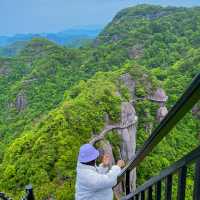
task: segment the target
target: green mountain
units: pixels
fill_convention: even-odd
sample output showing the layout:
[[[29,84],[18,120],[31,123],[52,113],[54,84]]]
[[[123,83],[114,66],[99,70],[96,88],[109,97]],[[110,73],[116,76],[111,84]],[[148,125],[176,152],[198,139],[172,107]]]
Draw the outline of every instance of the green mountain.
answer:
[[[12,57],[18,55],[20,52],[25,46],[27,42],[23,41],[18,41],[16,42],[15,42],[9,45],[4,47],[0,47],[0,56],[5,57]]]
[[[40,39],[33,39],[22,51],[19,56],[10,59],[2,58],[0,72],[1,70],[0,89],[2,99],[0,102],[1,107],[0,111],[1,115],[0,125],[1,135],[6,136],[10,135],[12,137],[21,132],[29,122],[36,121],[51,109],[57,106],[63,98],[64,91],[72,85],[76,81],[83,77],[80,68],[84,54],[79,54],[79,52],[74,49],[66,49],[46,40]]]
[[[122,102],[131,100],[132,95],[125,84],[120,81],[122,75],[128,74],[135,83],[134,98],[136,99],[134,106],[139,119],[137,129],[137,149],[141,146],[152,130],[158,123],[155,115],[160,105],[146,98],[153,95],[157,88],[163,88],[168,95],[167,108],[172,107],[192,79],[200,70],[200,42],[199,38],[200,28],[200,8],[181,8],[141,5],[122,10],[117,14],[111,23],[102,31],[93,44],[76,49],[63,47],[44,39],[32,39],[15,58],[0,58],[0,153],[0,190],[8,193],[11,197],[18,198],[22,196],[25,185],[32,183],[37,199],[44,199],[50,197],[61,200],[74,199],[74,186],[77,155],[80,145],[86,142],[92,137],[92,133],[99,133],[105,125],[105,115],[113,124],[120,121],[120,107]],[[137,183],[142,183],[149,177],[179,158],[199,144],[199,138],[198,133],[200,129],[198,108],[195,112],[190,112],[172,132],[155,150],[137,171]],[[115,148],[120,142],[113,131],[108,139]],[[187,194],[187,200],[192,193],[189,187]],[[192,175],[189,181],[192,185]]]
[[[36,37],[44,38],[61,45],[66,45],[72,41],[78,40],[83,39],[81,40],[88,39],[94,39],[102,29],[102,26],[98,25],[94,26],[87,26],[79,27],[69,28],[63,31],[56,33],[47,33],[23,34],[18,34],[10,36],[0,36],[0,47],[4,47],[20,41],[21,42],[27,42]]]

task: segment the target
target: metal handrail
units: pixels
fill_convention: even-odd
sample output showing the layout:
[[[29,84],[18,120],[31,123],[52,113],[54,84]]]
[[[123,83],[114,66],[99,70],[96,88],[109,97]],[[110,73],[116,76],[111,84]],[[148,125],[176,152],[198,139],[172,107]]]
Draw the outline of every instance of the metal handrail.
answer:
[[[123,180],[124,175],[129,173],[132,170],[138,166],[141,162],[157,145],[170,131],[177,123],[179,121],[184,117],[187,112],[189,112],[192,107],[197,103],[200,98],[200,72],[193,80],[189,87],[187,89],[181,97],[158,126],[153,132],[147,140],[143,146],[129,162],[128,164],[122,171],[118,178],[117,184]]]
[[[134,196],[139,194],[140,193],[153,185],[154,185],[163,179],[177,172],[180,168],[188,165],[200,159],[200,147],[199,145],[196,149],[189,153],[185,156],[179,160],[175,162],[175,163],[163,170],[162,170],[158,176],[155,176],[151,178],[142,185],[137,188],[133,193],[131,193],[122,199],[122,200],[126,200],[130,199]]]
[[[22,200],[35,200],[35,197],[34,197],[32,185],[27,185],[25,188],[25,192],[26,192],[25,196],[20,199]],[[13,200],[11,198],[7,197],[4,193],[0,192],[0,199],[5,200]]]

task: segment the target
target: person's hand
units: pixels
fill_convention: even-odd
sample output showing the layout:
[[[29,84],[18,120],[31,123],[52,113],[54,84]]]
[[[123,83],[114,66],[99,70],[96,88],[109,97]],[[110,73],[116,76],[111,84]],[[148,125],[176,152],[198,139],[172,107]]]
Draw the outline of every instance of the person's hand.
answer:
[[[109,154],[105,154],[104,156],[103,154],[102,163],[104,167],[108,167],[111,163],[111,156]]]
[[[118,167],[123,168],[125,166],[125,162],[122,160],[118,160],[117,162],[117,166],[120,166]]]

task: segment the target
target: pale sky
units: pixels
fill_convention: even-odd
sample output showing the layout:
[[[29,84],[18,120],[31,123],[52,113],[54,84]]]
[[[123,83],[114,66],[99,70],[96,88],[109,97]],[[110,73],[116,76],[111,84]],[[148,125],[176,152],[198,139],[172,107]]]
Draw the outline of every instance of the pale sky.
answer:
[[[59,32],[71,27],[91,25],[106,25],[114,16],[118,11],[124,8],[138,4],[144,3],[166,5],[189,6],[200,5],[200,0],[133,0],[0,0],[0,35],[7,35],[19,33],[30,33],[53,32]]]

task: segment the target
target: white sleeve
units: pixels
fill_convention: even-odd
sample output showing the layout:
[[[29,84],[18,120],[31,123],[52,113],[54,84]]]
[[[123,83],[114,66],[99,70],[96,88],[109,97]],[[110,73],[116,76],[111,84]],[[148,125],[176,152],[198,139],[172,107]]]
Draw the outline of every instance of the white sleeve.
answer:
[[[117,184],[117,177],[120,173],[121,172],[121,168],[120,167],[115,165],[116,166],[112,166],[112,167],[109,171],[109,172],[105,174],[101,174],[97,172],[91,173],[86,175],[85,178],[85,186],[89,189],[93,191],[94,191],[107,188],[111,188],[115,185]]]
[[[104,167],[103,164],[100,164],[97,168],[98,172],[101,174],[105,174],[109,171],[109,167]]]

